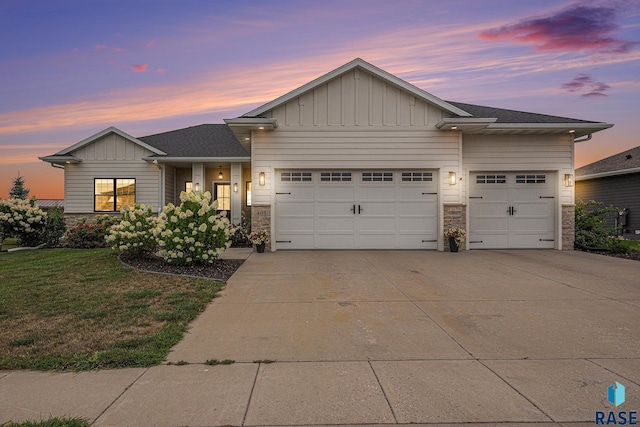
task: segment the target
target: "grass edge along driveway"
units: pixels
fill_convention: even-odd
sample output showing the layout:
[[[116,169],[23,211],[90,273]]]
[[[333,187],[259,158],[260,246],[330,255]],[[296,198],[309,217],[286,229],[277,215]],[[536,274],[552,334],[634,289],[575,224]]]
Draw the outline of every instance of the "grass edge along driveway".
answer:
[[[166,357],[171,347],[181,340],[189,324],[207,305],[224,285],[213,280],[171,276],[140,272],[119,263],[115,252],[109,249],[78,250],[74,249],[54,249],[56,250],[23,251],[0,254],[0,369],[69,370],[83,370],[128,367],[146,367],[161,363]]]

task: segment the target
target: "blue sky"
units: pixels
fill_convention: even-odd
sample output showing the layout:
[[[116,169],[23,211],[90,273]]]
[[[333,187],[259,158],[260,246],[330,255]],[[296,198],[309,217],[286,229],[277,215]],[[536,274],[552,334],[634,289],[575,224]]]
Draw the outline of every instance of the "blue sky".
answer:
[[[640,116],[640,1],[509,1],[451,0],[447,2],[410,0],[276,1],[24,1],[4,0],[0,4],[0,100],[0,197],[6,197],[13,178],[20,172],[36,197],[63,197],[62,171],[36,160],[113,125],[137,137],[204,123],[222,123],[222,119],[238,116],[359,56],[363,59],[443,99],[613,123],[615,128],[595,134],[592,141],[576,145],[576,167],[639,145],[634,127]]]

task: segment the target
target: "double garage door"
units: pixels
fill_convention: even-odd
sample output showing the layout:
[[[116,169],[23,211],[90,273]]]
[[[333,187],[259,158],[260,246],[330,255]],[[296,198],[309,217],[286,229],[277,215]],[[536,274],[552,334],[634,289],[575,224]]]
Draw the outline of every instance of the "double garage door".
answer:
[[[554,248],[555,242],[555,174],[542,172],[515,172],[509,173],[479,172],[470,174],[469,211],[469,248],[474,249],[524,248]]]
[[[437,249],[438,182],[435,171],[423,170],[278,170],[276,174],[275,235],[276,249]]]

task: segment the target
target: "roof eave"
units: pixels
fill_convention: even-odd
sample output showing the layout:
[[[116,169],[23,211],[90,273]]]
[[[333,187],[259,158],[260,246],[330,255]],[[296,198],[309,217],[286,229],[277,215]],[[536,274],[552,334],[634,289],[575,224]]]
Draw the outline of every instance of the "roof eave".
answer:
[[[78,164],[83,160],[77,158],[72,155],[53,155],[51,156],[46,156],[38,157],[38,159],[47,162],[54,164]]]
[[[251,162],[251,156],[237,157],[190,157],[168,156],[148,156],[141,159],[149,162],[158,161],[158,163],[177,162],[205,163],[208,162]]]
[[[273,130],[278,127],[278,123],[277,119],[273,118],[251,117],[240,117],[238,118],[228,119],[224,119],[224,122],[231,128],[241,128],[251,130]]]
[[[581,181],[600,178],[615,176],[625,175],[629,174],[640,173],[640,166],[635,168],[625,169],[620,170],[597,173],[587,175],[577,176],[577,174],[574,181]]]
[[[557,134],[568,133],[573,134],[574,138],[577,138],[610,128],[614,125],[613,124],[592,122],[594,123],[494,123],[489,125],[484,128],[470,132],[485,133],[552,133]]]
[[[328,73],[321,76],[304,85],[277,98],[243,115],[242,117],[256,117],[302,95],[327,82],[353,69],[360,68],[409,92],[426,102],[434,104],[443,109],[455,115],[463,117],[470,117],[471,114],[395,76],[359,58],[357,58],[341,66]]]

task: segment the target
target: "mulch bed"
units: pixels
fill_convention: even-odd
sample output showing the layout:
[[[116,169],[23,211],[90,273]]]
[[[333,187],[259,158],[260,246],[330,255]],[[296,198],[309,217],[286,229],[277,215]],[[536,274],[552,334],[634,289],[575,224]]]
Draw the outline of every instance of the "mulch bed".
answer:
[[[153,272],[164,274],[213,279],[217,281],[227,281],[243,263],[245,260],[217,260],[212,264],[187,266],[169,265],[160,257],[155,256],[141,259],[132,258],[126,253],[121,253],[118,258],[122,263],[142,271]]]
[[[585,252],[603,255],[620,258],[629,259],[631,260],[640,261],[640,252],[630,251],[626,253],[615,253],[608,251],[591,250],[579,249]]]

